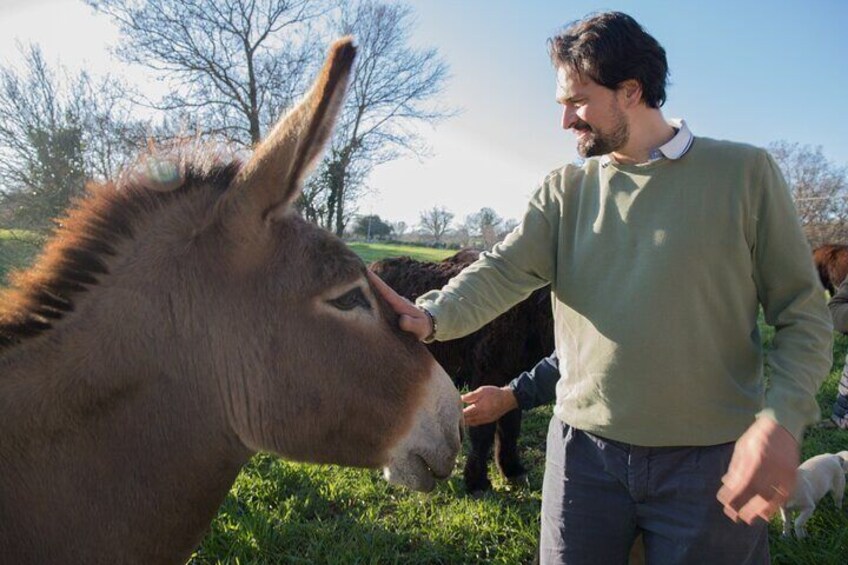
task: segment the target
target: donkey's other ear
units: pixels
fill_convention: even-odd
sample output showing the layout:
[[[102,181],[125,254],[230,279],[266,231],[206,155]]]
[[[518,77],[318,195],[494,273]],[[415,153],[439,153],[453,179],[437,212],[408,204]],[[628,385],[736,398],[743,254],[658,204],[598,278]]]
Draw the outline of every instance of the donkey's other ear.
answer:
[[[327,59],[312,89],[301,102],[285,115],[256,147],[252,156],[239,173],[227,198],[233,206],[224,206],[227,214],[237,214],[237,223],[247,222],[251,224],[268,221],[284,213],[301,192],[302,181],[315,165],[331,133],[343,105],[344,96],[352,69],[356,50],[351,37],[344,37],[333,44]]]

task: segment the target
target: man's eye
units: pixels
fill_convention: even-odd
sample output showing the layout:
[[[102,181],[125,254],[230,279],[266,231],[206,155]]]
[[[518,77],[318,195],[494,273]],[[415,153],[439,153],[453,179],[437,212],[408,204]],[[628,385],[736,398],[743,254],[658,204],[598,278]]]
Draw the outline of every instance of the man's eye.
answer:
[[[371,307],[367,299],[364,295],[361,289],[357,287],[338,297],[327,302],[339,310],[348,311],[360,307],[370,310]]]

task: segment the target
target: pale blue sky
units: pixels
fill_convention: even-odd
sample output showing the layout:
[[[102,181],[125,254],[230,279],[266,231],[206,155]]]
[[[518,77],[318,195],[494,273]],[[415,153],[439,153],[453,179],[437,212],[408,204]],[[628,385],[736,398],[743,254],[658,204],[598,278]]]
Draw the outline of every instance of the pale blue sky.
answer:
[[[714,0],[707,2],[688,0],[590,1],[412,0],[418,22],[413,35],[414,44],[437,47],[452,70],[443,101],[463,110],[461,114],[435,129],[423,128],[434,154],[421,162],[408,158],[380,167],[369,181],[377,192],[361,201],[360,211],[377,213],[387,219],[416,223],[420,211],[435,205],[448,207],[460,219],[488,205],[506,217],[520,217],[529,194],[548,171],[575,158],[573,135],[559,129],[559,109],[554,101],[554,76],[546,54],[546,39],[564,24],[594,11],[613,9],[631,13],[666,49],[672,74],[664,115],[685,118],[695,134],[743,141],[763,146],[776,139],[822,146],[826,157],[839,164],[848,165],[848,36],[844,29],[848,11],[847,0]],[[0,60],[12,58],[14,38],[42,43],[48,58],[73,66],[83,60],[88,68],[121,70],[110,63],[103,46],[117,37],[108,22],[74,0],[3,1],[0,5]]]

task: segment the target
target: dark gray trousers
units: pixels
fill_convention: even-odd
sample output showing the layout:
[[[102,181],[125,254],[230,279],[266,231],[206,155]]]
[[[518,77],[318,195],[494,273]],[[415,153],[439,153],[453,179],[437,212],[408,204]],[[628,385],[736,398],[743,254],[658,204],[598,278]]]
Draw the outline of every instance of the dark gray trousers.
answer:
[[[540,564],[626,564],[630,548],[639,532],[643,535],[647,564],[663,565],[705,563],[741,565],[746,564],[769,565],[767,524],[761,521],[753,526],[733,522],[724,515],[716,496],[733,451],[733,443],[703,447],[680,447],[646,448],[605,439],[572,428],[554,416],[549,426],[542,504],[540,551]]]

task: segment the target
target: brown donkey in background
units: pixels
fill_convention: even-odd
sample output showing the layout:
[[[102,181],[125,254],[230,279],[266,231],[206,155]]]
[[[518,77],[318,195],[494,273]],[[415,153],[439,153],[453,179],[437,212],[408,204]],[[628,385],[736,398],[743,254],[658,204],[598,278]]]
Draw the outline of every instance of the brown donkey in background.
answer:
[[[848,275],[848,245],[840,244],[823,244],[813,250],[813,261],[818,272],[820,280],[824,288],[833,296],[836,290]]]
[[[465,337],[444,342],[433,342],[427,346],[438,362],[451,376],[457,386],[467,385],[472,390],[484,385],[503,386],[554,350],[553,323],[549,286],[536,291],[528,298],[480,329]],[[497,422],[468,428],[470,447],[463,473],[467,492],[478,494],[492,488],[488,475],[488,465],[493,444],[496,464],[502,475],[511,481],[520,480],[526,473],[519,454],[518,441],[521,429],[522,411],[515,409],[502,416]],[[432,289],[439,289],[478,258],[479,252],[464,250],[439,262],[420,262],[407,257],[388,258],[372,263],[369,268],[378,275],[398,293],[411,300]]]
[[[278,123],[245,164],[215,162],[213,155],[168,166],[166,161],[148,161],[148,174],[95,188],[67,217],[33,269],[18,275],[0,303],[0,561],[7,563],[183,563],[202,537],[242,465],[258,450],[268,450],[294,460],[385,468],[387,480],[425,491],[451,472],[460,446],[460,409],[457,391],[423,346],[397,329],[394,313],[371,291],[362,262],[335,237],[297,217],[290,208],[327,138],[341,106],[355,51],[349,39],[336,43],[314,88],[305,100]]]

